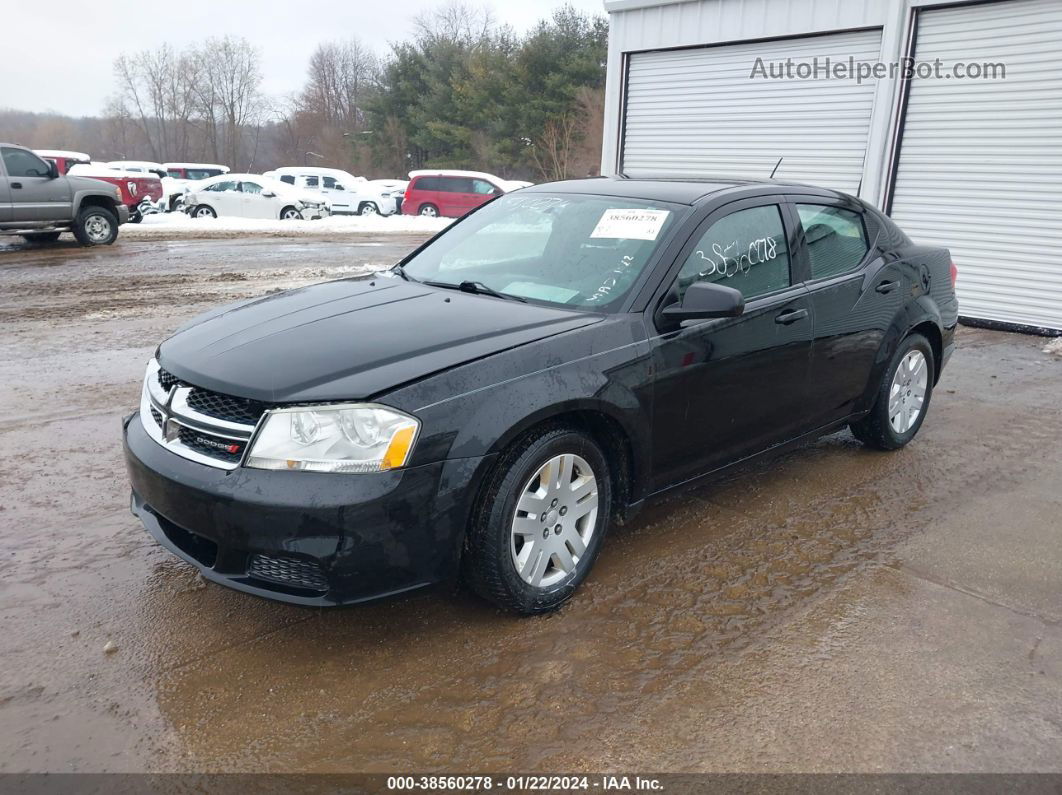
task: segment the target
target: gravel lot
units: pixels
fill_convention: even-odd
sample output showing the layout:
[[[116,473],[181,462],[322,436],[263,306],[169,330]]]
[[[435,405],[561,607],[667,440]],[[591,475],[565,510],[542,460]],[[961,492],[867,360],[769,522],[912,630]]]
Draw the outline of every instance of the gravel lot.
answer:
[[[359,608],[319,611],[271,603],[202,582],[190,568],[156,546],[128,512],[128,489],[121,460],[119,419],[136,406],[144,364],[159,340],[195,313],[218,303],[388,265],[424,236],[348,234],[330,238],[137,241],[134,237],[102,250],[20,247],[0,238],[0,448],[5,463],[0,478],[0,771],[729,771],[1062,771],[1062,357],[1044,352],[1044,339],[965,329],[917,441],[893,455],[864,451],[846,432],[653,505],[631,525],[614,530],[587,585],[558,615],[532,619],[510,618],[449,587]]]

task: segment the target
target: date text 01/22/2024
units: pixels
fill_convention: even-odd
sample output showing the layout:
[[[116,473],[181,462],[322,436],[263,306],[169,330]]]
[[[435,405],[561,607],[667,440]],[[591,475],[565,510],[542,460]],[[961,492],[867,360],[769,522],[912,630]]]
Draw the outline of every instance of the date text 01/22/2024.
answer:
[[[608,791],[660,791],[664,787],[658,778],[619,775],[587,776],[538,775],[494,777],[489,775],[434,775],[430,776],[390,776],[387,780],[387,790],[392,791],[479,791],[496,789],[514,791],[589,791],[593,790]]]

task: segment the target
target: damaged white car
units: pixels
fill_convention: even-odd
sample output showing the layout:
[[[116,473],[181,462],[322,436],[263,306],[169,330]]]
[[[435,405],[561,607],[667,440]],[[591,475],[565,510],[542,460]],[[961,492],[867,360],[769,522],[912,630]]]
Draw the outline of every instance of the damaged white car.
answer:
[[[328,217],[331,213],[330,203],[319,194],[299,189],[262,175],[230,173],[207,179],[195,184],[183,198],[185,212],[196,218],[207,218],[220,216],[285,220],[314,219]]]

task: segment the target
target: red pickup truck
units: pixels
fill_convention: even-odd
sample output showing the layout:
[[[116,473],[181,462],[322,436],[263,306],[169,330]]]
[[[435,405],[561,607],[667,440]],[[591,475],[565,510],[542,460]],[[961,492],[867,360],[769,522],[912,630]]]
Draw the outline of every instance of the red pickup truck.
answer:
[[[157,211],[158,203],[163,195],[162,183],[158,177],[148,174],[117,171],[101,166],[93,166],[90,156],[84,153],[61,150],[34,150],[37,155],[55,163],[61,176],[69,173],[74,169],[73,174],[108,182],[118,187],[122,195],[122,202],[129,208],[129,222],[139,223],[144,215]]]

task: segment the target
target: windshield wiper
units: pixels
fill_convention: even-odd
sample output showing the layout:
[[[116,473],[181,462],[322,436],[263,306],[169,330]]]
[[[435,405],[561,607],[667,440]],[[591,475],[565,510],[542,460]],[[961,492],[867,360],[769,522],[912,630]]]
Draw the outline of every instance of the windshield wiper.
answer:
[[[404,268],[401,264],[396,264],[390,270],[400,276],[403,280],[408,281],[417,281],[407,274]]]
[[[514,295],[500,292],[492,288],[480,281],[470,281],[466,280],[457,284],[445,282],[431,281],[424,281],[423,284],[446,289],[454,289],[469,293],[487,295],[505,300],[512,300],[524,303],[528,302],[524,298]]]

